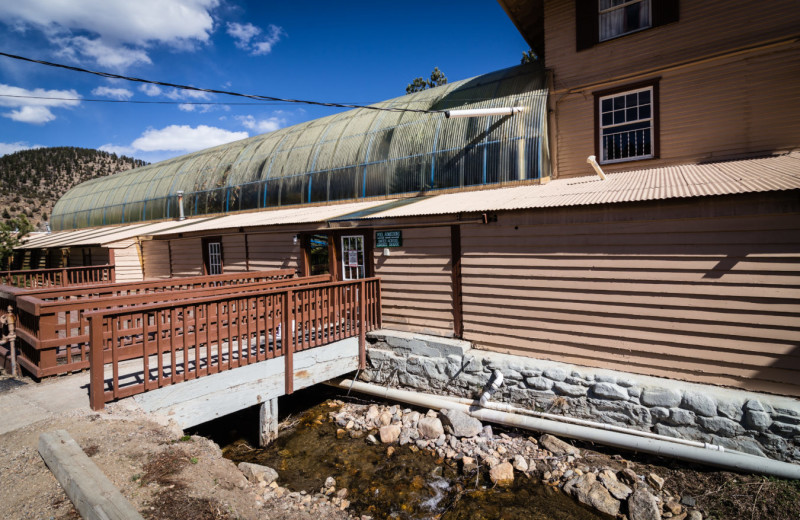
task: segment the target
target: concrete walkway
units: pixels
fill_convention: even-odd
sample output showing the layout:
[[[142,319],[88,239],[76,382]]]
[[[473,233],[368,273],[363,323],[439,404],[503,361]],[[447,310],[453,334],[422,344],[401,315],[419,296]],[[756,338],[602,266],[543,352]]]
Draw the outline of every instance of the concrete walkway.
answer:
[[[27,384],[11,388],[0,393],[0,434],[15,430],[62,413],[77,410],[90,412],[89,401],[89,371],[47,379],[39,383],[32,382],[27,379]]]

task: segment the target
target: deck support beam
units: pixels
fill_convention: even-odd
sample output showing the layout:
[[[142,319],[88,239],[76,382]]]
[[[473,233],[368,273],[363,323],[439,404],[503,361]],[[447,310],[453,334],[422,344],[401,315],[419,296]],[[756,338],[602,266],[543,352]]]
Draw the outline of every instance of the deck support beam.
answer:
[[[278,437],[278,398],[275,397],[262,403],[260,408],[259,421],[259,446],[263,448],[271,444]]]

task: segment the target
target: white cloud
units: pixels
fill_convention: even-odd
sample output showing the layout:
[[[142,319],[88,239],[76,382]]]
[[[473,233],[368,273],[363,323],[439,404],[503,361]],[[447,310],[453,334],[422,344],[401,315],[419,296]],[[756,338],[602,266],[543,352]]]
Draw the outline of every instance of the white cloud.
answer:
[[[198,105],[190,104],[179,104],[178,106],[179,110],[189,112],[194,112]]]
[[[99,150],[120,155],[132,156],[136,151],[133,147],[119,146],[114,145],[109,143],[98,147]]]
[[[41,148],[43,145],[30,145],[26,142],[19,141],[12,143],[4,143],[0,142],[0,156],[10,154],[22,150],[37,148]]]
[[[165,96],[173,100],[207,100],[210,98],[210,94],[206,92],[193,90],[179,89],[174,88],[171,90],[166,92]]]
[[[258,132],[259,133],[265,133],[272,132],[281,128],[286,125],[286,120],[278,117],[270,117],[266,119],[258,120],[252,115],[248,115],[244,116],[234,116],[244,127]]]
[[[56,117],[50,109],[78,106],[80,102],[80,95],[74,90],[47,90],[39,88],[31,90],[4,84],[0,84],[0,94],[7,96],[17,96],[15,97],[0,97],[0,106],[17,109],[2,114],[3,116],[19,122],[42,124],[54,120]]]
[[[144,132],[142,136],[133,141],[131,147],[137,150],[146,151],[170,151],[191,152],[243,139],[250,135],[246,132],[232,132],[224,129],[202,125],[191,127],[187,125],[171,125],[159,130],[150,128]]]
[[[162,89],[156,85],[146,84],[142,84],[139,88],[140,91],[144,93],[148,96],[153,97],[160,95],[162,93]]]
[[[55,119],[55,115],[46,107],[40,106],[24,106],[17,110],[13,110],[2,115],[15,121],[36,124],[43,124],[51,121]]]
[[[209,42],[214,28],[214,22],[211,11],[220,4],[220,0],[92,0],[70,1],[36,0],[0,2],[0,19],[15,31],[23,31],[29,28],[38,29],[54,44],[61,48],[63,54],[74,59],[86,58],[105,66],[121,69],[139,63],[150,63],[146,49],[155,44],[162,44],[181,49],[188,50]]]
[[[125,88],[117,88],[102,86],[96,88],[91,91],[92,94],[98,96],[102,96],[120,100],[125,100],[129,99],[133,96],[133,92]]]
[[[270,53],[274,45],[278,43],[285,32],[281,27],[272,24],[268,25],[267,34],[261,36],[263,30],[250,23],[244,24],[229,22],[227,25],[227,33],[234,38],[234,43],[237,48],[248,51],[253,55],[264,55]]]

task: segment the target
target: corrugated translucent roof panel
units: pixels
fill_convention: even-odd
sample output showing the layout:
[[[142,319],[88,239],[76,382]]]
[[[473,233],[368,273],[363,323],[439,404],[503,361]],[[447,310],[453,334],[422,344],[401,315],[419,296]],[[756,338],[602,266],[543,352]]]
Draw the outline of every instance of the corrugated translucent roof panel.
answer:
[[[184,191],[184,214],[191,216],[372,197],[391,197],[402,194],[424,194],[438,190],[534,179],[550,175],[547,151],[546,107],[547,93],[544,71],[539,64],[526,64],[393,99],[374,105],[385,108],[422,110],[426,112],[392,112],[356,109],[106,177],[89,181],[69,190],[55,205],[50,225],[59,230],[177,217],[177,191]],[[526,111],[514,116],[495,116],[466,119],[445,119],[443,109],[500,107],[521,105]]]
[[[60,232],[34,236],[23,244],[19,249],[40,249],[62,247],[98,245],[104,245],[136,237],[152,235],[158,232],[173,229],[177,232],[182,231],[184,226],[198,223],[208,220],[208,216],[203,218],[184,221],[165,221],[154,223],[141,223],[119,226],[109,226]]]

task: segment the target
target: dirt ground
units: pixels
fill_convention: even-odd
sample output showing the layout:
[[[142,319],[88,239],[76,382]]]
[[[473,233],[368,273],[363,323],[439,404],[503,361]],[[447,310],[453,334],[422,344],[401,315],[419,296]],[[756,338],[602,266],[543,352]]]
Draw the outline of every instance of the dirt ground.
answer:
[[[112,404],[102,413],[73,411],[0,435],[0,518],[69,520],[81,518],[39,455],[37,448],[39,433],[65,429],[129,501],[148,519],[271,519],[288,520],[357,519],[322,495],[314,492],[298,492],[248,482],[231,461],[224,459],[218,445],[202,437],[184,435],[180,431],[155,423],[136,411],[119,404]],[[607,464],[631,465],[639,473],[653,472],[665,478],[665,487],[673,494],[694,500],[705,519],[794,520],[800,517],[800,482],[779,480],[755,475],[743,475],[694,467],[683,463],[613,451],[596,446],[581,446],[595,450],[584,456],[603,458]],[[6,376],[0,374],[0,391],[15,391]]]

